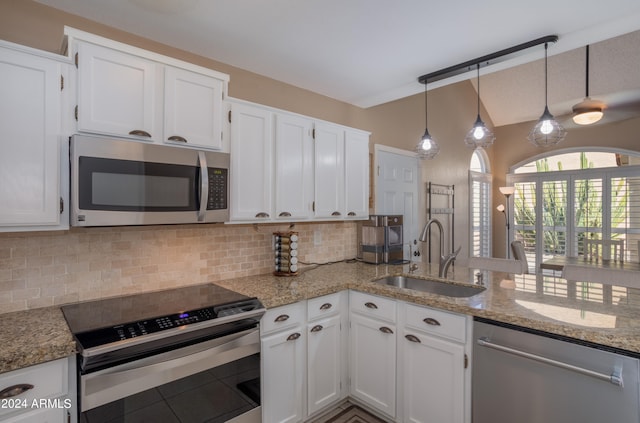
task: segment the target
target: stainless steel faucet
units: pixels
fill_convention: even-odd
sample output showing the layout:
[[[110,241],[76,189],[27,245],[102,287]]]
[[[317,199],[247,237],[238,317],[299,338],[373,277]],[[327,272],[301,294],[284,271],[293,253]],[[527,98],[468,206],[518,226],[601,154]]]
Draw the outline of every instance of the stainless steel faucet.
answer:
[[[448,269],[453,262],[457,256],[461,249],[461,246],[453,252],[445,256],[444,249],[444,230],[442,225],[440,221],[436,218],[432,218],[426,223],[420,236],[418,241],[426,242],[428,234],[429,234],[431,225],[435,223],[439,230],[440,242],[440,256],[438,276],[442,278],[446,278],[447,276]]]

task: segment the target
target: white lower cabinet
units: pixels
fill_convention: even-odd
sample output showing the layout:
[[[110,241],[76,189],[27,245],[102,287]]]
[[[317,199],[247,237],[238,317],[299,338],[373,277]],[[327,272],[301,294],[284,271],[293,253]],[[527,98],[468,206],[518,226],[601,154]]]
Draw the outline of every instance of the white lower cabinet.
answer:
[[[262,363],[261,370],[262,392],[261,397],[263,422],[267,423],[294,422],[301,422],[304,417],[304,408],[305,392],[304,387],[306,367],[305,363],[306,353],[306,332],[304,327],[305,319],[304,311],[306,306],[305,301],[268,310],[263,317],[261,327],[261,355]]]
[[[398,366],[399,381],[398,394],[400,422],[436,422],[459,423],[469,421],[470,415],[467,405],[468,397],[467,390],[470,374],[467,357],[466,334],[469,318],[465,316],[404,303],[400,303],[400,320],[403,326],[398,346],[399,355]]]
[[[75,357],[68,357],[0,374],[0,389],[3,393],[0,408],[0,421],[15,423],[65,423],[77,421],[75,394]]]
[[[350,395],[392,418],[396,417],[396,344],[395,301],[351,291],[350,305]],[[394,320],[386,319],[390,317]]]

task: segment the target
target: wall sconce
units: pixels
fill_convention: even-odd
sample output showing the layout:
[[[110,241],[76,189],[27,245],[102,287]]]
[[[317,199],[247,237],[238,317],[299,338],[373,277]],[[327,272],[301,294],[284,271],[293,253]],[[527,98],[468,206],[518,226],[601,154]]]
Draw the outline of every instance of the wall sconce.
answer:
[[[505,187],[499,187],[500,192],[505,196],[506,200],[506,207],[502,205],[498,205],[498,210],[505,213],[506,227],[506,249],[507,253],[506,255],[509,260],[510,258],[510,247],[509,243],[511,238],[510,235],[510,219],[509,215],[510,205],[510,198],[515,192],[515,187],[511,186],[507,186]]]

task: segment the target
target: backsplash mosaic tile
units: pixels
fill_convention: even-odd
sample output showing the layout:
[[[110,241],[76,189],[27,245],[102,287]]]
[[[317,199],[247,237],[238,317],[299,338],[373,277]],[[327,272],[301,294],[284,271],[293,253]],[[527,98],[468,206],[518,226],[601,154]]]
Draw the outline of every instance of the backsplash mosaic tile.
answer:
[[[272,243],[272,233],[287,230],[289,225],[263,224],[257,225],[188,225],[103,228],[75,228],[63,232],[9,233],[0,234],[0,313],[57,305],[71,302],[88,300],[268,273],[274,270]],[[299,259],[305,263],[321,263],[352,258],[357,254],[355,221],[329,223],[298,223],[294,230],[299,233]]]

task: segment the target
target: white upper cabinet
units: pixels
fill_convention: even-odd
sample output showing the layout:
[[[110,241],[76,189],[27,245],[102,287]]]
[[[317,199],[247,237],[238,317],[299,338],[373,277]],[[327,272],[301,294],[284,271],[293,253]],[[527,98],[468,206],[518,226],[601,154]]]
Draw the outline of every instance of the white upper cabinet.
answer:
[[[65,32],[69,38],[70,49],[75,52],[78,69],[78,101],[76,115],[78,131],[195,148],[203,148],[215,150],[229,150],[222,140],[222,104],[228,80],[228,75],[70,28],[66,28]]]
[[[61,57],[8,43],[2,42],[0,48],[0,126],[0,199],[0,231],[59,229],[68,228],[68,219],[64,219],[63,209],[67,206],[68,192],[65,188],[68,184],[68,155],[66,162],[62,160],[66,140],[62,125],[62,111],[64,95],[62,77],[67,75],[70,64]]]
[[[315,191],[314,218],[331,218],[340,219],[344,218],[345,192],[344,182],[345,168],[344,156],[345,132],[342,127],[324,123],[316,123],[314,129],[314,149]]]
[[[223,81],[190,71],[172,67],[166,67],[165,71],[164,128],[164,141],[170,143],[182,143],[189,146],[207,148],[217,150],[222,150],[222,103],[224,86]]]
[[[231,160],[230,179],[231,187],[230,220],[237,221],[268,220],[273,217],[272,201],[273,185],[273,113],[269,110],[262,107],[241,103],[230,103]]]
[[[159,137],[161,129],[156,118],[156,108],[159,104],[156,83],[159,71],[157,64],[149,60],[109,48],[88,43],[79,43],[77,52],[78,72],[78,106],[77,110],[78,130],[82,132],[96,133],[150,140]]]
[[[275,218],[279,220],[306,219],[311,216],[314,191],[313,182],[314,173],[313,164],[313,141],[311,135],[313,120],[295,115],[276,114],[275,146]]]
[[[370,170],[369,153],[369,134],[365,132],[359,131],[347,130],[345,134],[344,152],[345,170],[345,183],[344,187],[345,199],[345,218],[350,219],[367,219],[369,215],[369,175]]]

